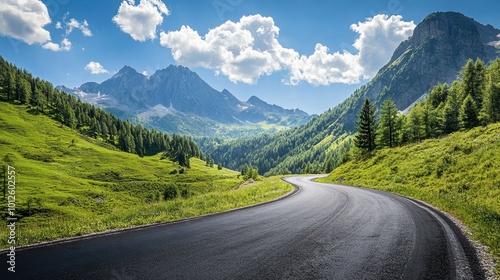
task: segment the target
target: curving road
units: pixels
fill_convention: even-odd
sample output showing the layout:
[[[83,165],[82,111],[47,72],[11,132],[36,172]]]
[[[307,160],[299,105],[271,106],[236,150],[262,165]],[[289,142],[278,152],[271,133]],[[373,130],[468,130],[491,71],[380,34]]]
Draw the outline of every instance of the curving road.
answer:
[[[4,260],[0,274],[0,279],[480,279],[484,278],[473,249],[460,232],[445,216],[419,203],[393,194],[372,190],[310,182],[314,177],[290,177],[285,180],[299,187],[299,191],[287,198],[272,203],[192,220],[137,229],[16,251],[16,274],[8,273]]]

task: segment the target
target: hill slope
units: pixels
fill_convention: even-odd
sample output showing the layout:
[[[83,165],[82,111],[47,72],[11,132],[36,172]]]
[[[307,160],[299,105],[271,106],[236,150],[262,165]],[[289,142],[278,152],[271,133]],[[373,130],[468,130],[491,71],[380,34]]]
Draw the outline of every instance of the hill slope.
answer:
[[[458,132],[443,138],[427,140],[421,143],[409,145],[397,148],[379,150],[371,156],[350,161],[338,167],[326,178],[319,180],[325,182],[329,182],[380,189],[405,195],[425,201],[448,212],[457,217],[471,229],[473,237],[491,248],[491,252],[500,260],[500,123],[488,126],[476,128],[467,132]]]
[[[369,83],[357,90],[341,104],[317,117],[305,125],[277,134],[230,142],[212,149],[212,145],[202,145],[202,150],[211,154],[213,158],[231,168],[236,169],[247,163],[256,165],[261,172],[269,175],[289,173],[323,172],[330,162],[341,162],[337,148],[351,144],[344,141],[346,135],[353,133],[360,109],[364,99],[368,98],[379,108],[385,99],[393,99],[399,110],[403,110],[429,91],[434,86],[439,83],[448,83],[455,79],[469,58],[479,58],[487,62],[499,56],[497,50],[490,43],[499,39],[495,36],[500,34],[500,30],[490,26],[483,25],[459,13],[448,12],[446,13],[432,13],[415,28],[413,36],[399,45],[389,63],[385,65]]]
[[[34,115],[28,106],[0,102],[0,153],[2,165],[15,167],[16,186],[15,193],[17,236],[17,246],[111,229],[172,220],[220,211],[271,199],[289,191],[291,187],[273,178],[235,190],[236,186],[242,182],[239,173],[225,169],[209,168],[199,159],[191,158],[191,168],[184,168],[167,159],[161,160],[159,155],[142,157],[120,151],[108,144],[83,135],[43,115]],[[0,195],[2,219],[7,217],[7,200]],[[163,194],[166,189],[173,189],[178,198],[165,200]],[[8,227],[0,227],[0,236],[7,236]],[[0,248],[7,248],[7,238],[0,240]]]

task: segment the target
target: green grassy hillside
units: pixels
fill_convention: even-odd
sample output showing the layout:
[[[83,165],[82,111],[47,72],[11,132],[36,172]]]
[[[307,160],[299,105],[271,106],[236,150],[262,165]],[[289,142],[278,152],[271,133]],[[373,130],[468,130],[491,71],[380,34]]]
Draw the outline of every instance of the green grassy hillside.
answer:
[[[491,248],[491,253],[500,260],[500,124],[496,124],[485,127],[476,128],[467,132],[458,132],[440,139],[431,139],[419,143],[391,149],[384,149],[364,158],[350,161],[337,168],[326,178],[319,180],[325,182],[329,182],[380,189],[416,198],[427,202],[457,217],[467,225],[472,232],[472,237]]]
[[[290,191],[292,187],[282,182],[277,178],[268,178],[254,184],[235,189],[243,180],[238,177],[239,173],[229,170],[206,167],[204,162],[196,158],[191,158],[191,168],[181,168],[178,164],[168,160],[161,160],[160,154],[142,158],[134,154],[122,152],[107,144],[82,135],[66,127],[43,115],[32,115],[27,106],[0,102],[0,162],[6,167],[10,165],[15,168],[16,192],[16,226],[17,246],[111,229],[173,220],[226,210],[271,199]],[[0,214],[4,221],[7,217],[7,201],[3,197],[3,189],[0,185]],[[0,227],[0,248],[7,248],[8,227]],[[166,188],[174,189],[178,197],[165,200],[163,194]]]

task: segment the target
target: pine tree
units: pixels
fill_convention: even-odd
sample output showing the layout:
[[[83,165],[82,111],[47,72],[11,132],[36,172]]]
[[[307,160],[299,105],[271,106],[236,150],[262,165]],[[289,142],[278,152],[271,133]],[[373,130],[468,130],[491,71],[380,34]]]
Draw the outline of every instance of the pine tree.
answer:
[[[106,123],[107,122],[101,121],[101,137],[106,140],[107,138],[109,133],[109,129]]]
[[[73,129],[76,127],[77,120],[73,109],[70,107],[68,107],[67,118],[65,121],[67,126]]]
[[[449,93],[449,88],[447,84],[440,84],[436,86],[430,91],[430,92],[427,98],[426,102],[429,102],[432,106],[434,108],[438,108],[441,103],[445,103],[448,95]]]
[[[451,90],[447,98],[441,117],[441,129],[443,133],[448,134],[459,130],[460,127],[459,122],[459,111],[460,107],[458,103],[457,93],[453,90]]]
[[[113,145],[115,142],[115,138],[118,134],[118,132],[115,124],[112,124],[110,130],[109,128],[110,137],[110,141]]]
[[[29,83],[29,82],[24,79],[20,78],[19,81],[19,89],[18,87],[19,95],[19,102],[20,100],[21,104],[25,104],[29,103],[29,99],[31,95],[31,87]]]
[[[384,146],[393,147],[397,145],[399,134],[399,130],[397,126],[397,120],[398,110],[395,103],[391,100],[387,100],[383,102],[383,103],[378,126],[378,131],[377,133],[379,137],[378,142],[380,146]]]
[[[487,70],[485,92],[484,90],[483,102],[482,107],[479,114],[479,118],[482,124],[485,125],[491,123],[500,122],[500,59],[498,59],[489,66]]]
[[[469,59],[466,65],[463,69],[462,76],[462,90],[461,99],[464,100],[469,95],[470,95],[478,108],[480,108],[482,101],[482,91],[484,83],[484,76],[485,74],[484,63],[478,58],[474,64],[473,59]]]
[[[6,89],[7,95],[7,100],[11,101],[14,99],[16,91],[16,78],[12,70],[11,69],[7,75],[7,82],[6,80],[7,85]]]
[[[141,134],[142,133],[137,133],[139,134],[134,137],[135,141],[135,150],[138,155],[142,157],[143,155],[144,157],[144,145],[143,138]]]
[[[190,160],[188,155],[184,152],[180,152],[179,151],[177,160],[180,166],[184,166],[185,167],[190,168]]]
[[[397,119],[398,125],[400,128],[399,143],[404,145],[410,142],[411,142],[411,136],[410,131],[406,128],[408,127],[407,122],[408,120],[407,115],[403,114],[400,114]]]
[[[437,135],[437,119],[436,112],[437,111],[433,110],[432,105],[428,102],[424,102],[421,107],[421,120],[422,128],[421,135],[423,139],[426,139],[434,137]]]
[[[417,142],[421,140],[422,140],[421,131],[421,123],[422,115],[421,102],[413,107],[408,115],[405,128],[406,132],[408,136],[408,140],[411,142]]]
[[[467,130],[472,128],[478,125],[477,109],[476,104],[471,95],[468,95],[465,99],[460,109],[459,118],[460,124],[460,128],[464,130]]]
[[[474,82],[475,88],[475,96],[473,96],[473,98],[476,103],[476,105],[478,109],[482,107],[483,96],[484,92],[485,82],[486,70],[483,61],[478,58],[475,63],[475,84]]]
[[[375,141],[376,137],[375,109],[368,98],[366,98],[362,107],[359,115],[359,119],[356,123],[357,129],[357,133],[354,140],[355,144],[358,148],[364,152],[369,152],[373,151],[376,147]]]

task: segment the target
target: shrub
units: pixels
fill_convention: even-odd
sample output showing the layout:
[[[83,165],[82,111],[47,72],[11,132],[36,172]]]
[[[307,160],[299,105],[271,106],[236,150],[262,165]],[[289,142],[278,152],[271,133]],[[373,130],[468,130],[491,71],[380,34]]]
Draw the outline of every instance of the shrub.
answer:
[[[187,188],[184,188],[183,190],[182,188],[181,195],[183,198],[188,198],[190,195],[190,193],[188,189]]]
[[[179,194],[179,190],[177,186],[173,185],[168,185],[164,190],[163,194],[164,200],[168,200],[172,199],[177,198]]]

